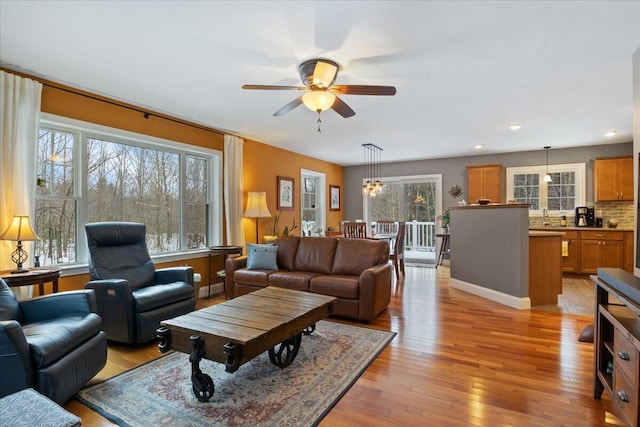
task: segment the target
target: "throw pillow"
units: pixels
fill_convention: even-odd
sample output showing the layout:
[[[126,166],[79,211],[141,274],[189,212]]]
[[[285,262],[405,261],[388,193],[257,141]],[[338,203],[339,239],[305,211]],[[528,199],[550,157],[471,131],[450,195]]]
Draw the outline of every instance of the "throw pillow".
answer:
[[[277,261],[277,246],[270,244],[252,244],[248,243],[247,246],[248,250],[247,269],[252,270],[252,269],[271,270],[278,270]]]

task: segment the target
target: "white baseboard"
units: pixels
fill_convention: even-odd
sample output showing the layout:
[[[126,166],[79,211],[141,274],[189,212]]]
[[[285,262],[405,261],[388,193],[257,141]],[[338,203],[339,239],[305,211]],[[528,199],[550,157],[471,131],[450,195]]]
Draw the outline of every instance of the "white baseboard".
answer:
[[[214,295],[216,294],[223,293],[224,291],[224,283],[220,282],[219,283],[215,283],[208,286],[212,289],[210,289],[210,295]],[[209,291],[207,286],[203,286],[201,285],[198,296],[199,298],[206,297],[209,295]]]
[[[519,310],[531,308],[531,302],[529,297],[518,297],[500,292],[477,285],[452,278],[450,278],[449,283],[452,288],[458,289],[490,300]]]

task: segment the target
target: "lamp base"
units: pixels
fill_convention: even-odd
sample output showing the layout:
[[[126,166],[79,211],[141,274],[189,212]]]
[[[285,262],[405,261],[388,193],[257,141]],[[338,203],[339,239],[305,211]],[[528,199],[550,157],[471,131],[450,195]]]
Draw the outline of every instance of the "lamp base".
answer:
[[[21,268],[10,272],[10,274],[16,274],[25,273],[29,272],[29,270]]]

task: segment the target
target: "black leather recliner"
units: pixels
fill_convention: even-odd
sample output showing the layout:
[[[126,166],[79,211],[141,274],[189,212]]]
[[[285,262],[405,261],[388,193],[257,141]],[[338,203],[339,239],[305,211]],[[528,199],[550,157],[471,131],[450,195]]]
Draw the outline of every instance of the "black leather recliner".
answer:
[[[96,314],[96,304],[94,291],[86,290],[57,293],[18,302],[14,294],[5,282],[0,278],[0,397],[28,388],[33,388],[61,405],[78,391],[105,366],[107,358],[107,339],[105,333],[101,330],[102,324],[100,317]]]
[[[98,314],[102,317],[105,331],[109,340],[125,343],[145,343],[156,339],[156,329],[160,326],[160,322],[195,310],[192,267],[175,267],[156,270],[148,252],[145,239],[146,229],[145,224],[121,222],[99,222],[85,225],[89,251],[90,281],[84,287],[95,290]]]

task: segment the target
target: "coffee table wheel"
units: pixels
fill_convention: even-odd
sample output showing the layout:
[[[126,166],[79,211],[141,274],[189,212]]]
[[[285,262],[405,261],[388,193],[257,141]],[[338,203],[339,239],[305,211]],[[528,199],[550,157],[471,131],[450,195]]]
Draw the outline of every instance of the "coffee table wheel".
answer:
[[[296,356],[300,347],[301,341],[302,333],[298,333],[297,335],[283,342],[269,350],[269,357],[272,363],[280,368],[284,368],[288,366],[292,363]]]
[[[309,335],[310,335],[315,331],[316,325],[315,323],[310,326],[306,328],[303,330],[303,334],[308,336]]]
[[[212,379],[209,375],[199,372],[194,372],[192,375],[192,388],[195,395],[198,400],[202,402],[207,402],[213,395],[215,390],[214,383]]]

